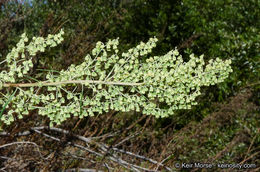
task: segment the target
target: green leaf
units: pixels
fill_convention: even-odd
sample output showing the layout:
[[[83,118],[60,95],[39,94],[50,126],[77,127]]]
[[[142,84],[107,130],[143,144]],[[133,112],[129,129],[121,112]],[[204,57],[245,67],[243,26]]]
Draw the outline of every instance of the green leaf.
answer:
[[[11,101],[13,97],[17,91],[17,87],[11,96],[10,94],[10,96],[3,106],[0,113],[0,120],[2,116],[4,111],[7,106]],[[1,120],[0,123],[1,125]]]

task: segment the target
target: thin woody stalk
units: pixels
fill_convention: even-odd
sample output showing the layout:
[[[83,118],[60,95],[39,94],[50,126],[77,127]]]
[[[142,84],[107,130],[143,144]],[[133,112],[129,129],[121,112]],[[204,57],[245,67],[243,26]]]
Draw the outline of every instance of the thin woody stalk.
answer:
[[[87,84],[85,83],[92,84],[99,84],[114,85],[131,86],[139,86],[144,84],[142,83],[138,83],[120,82],[109,82],[105,81],[89,80],[67,80],[69,81],[54,82],[50,82],[46,81],[37,83],[5,83],[4,82],[3,87],[31,87],[48,86],[55,86],[65,84]]]

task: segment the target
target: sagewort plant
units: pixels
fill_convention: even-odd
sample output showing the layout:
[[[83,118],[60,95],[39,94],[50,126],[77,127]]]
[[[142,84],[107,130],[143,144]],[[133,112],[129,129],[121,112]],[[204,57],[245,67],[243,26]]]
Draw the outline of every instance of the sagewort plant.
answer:
[[[196,57],[192,54],[188,62],[184,62],[177,49],[173,50],[162,56],[147,57],[148,55],[156,45],[157,38],[150,38],[147,43],[142,43],[124,53],[119,53],[118,47],[119,43],[118,39],[110,40],[106,43],[98,42],[97,43],[91,54],[86,55],[84,62],[79,65],[72,64],[67,70],[62,70],[54,74],[51,70],[45,75],[46,79],[38,82],[32,81],[28,83],[28,75],[30,70],[33,66],[32,58],[39,52],[44,52],[47,47],[54,47],[62,42],[64,33],[62,29],[57,35],[50,35],[46,38],[40,37],[33,37],[30,43],[25,33],[21,36],[21,40],[18,43],[1,63],[0,86],[1,121],[8,125],[14,121],[16,116],[20,119],[32,110],[37,110],[39,115],[45,116],[50,119],[50,127],[55,123],[59,124],[72,116],[77,116],[80,118],[87,116],[92,116],[113,110],[125,112],[132,111],[142,111],[142,113],[159,117],[167,117],[174,114],[174,111],[178,109],[190,109],[192,105],[197,105],[195,98],[201,94],[200,89],[203,86],[213,85],[226,79],[232,70],[230,65],[232,60],[223,61],[219,59],[209,61],[206,65],[202,56]]]

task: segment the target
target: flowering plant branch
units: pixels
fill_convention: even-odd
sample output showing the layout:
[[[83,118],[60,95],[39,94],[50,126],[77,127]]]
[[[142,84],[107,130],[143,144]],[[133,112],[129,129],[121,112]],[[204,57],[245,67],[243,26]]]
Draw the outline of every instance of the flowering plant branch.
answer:
[[[15,120],[14,116],[21,118],[32,110],[37,110],[39,115],[47,116],[50,120],[50,126],[54,123],[59,124],[72,116],[78,116],[82,118],[85,116],[91,116],[112,110],[125,112],[130,111],[141,111],[145,114],[155,115],[157,117],[166,117],[173,114],[176,109],[190,109],[192,105],[196,105],[195,98],[200,95],[200,87],[213,85],[224,81],[232,70],[230,64],[230,60],[223,61],[217,58],[215,61],[211,60],[206,66],[202,56],[196,57],[192,54],[189,61],[184,62],[177,49],[173,50],[162,56],[147,57],[148,55],[156,45],[157,38],[150,38],[146,44],[142,42],[135,47],[128,50],[120,55],[118,48],[119,43],[118,39],[110,40],[106,43],[98,42],[90,55],[86,55],[85,60],[79,65],[72,64],[67,70],[58,71],[55,76],[51,70],[46,75],[46,80],[35,83],[24,83],[25,77],[33,66],[32,59],[38,52],[44,52],[47,47],[54,47],[61,43],[64,32],[62,30],[57,35],[50,35],[46,38],[39,37],[35,38],[35,36],[29,44],[26,34],[21,35],[21,39],[15,48],[7,55],[6,60],[0,63],[0,65],[7,64],[0,73],[0,104],[5,104],[0,114],[0,120],[8,125]],[[12,87],[16,88],[15,93]]]

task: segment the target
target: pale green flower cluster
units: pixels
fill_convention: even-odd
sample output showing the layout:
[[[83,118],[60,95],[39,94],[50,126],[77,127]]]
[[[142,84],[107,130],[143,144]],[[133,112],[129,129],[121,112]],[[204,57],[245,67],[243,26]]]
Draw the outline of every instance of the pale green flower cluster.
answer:
[[[47,46],[48,47],[54,47],[61,43],[63,41],[62,34],[63,36],[64,32],[62,29],[58,34],[54,35],[50,35],[49,34],[47,38],[39,37],[33,37],[31,42],[27,45],[25,44],[28,42],[28,38],[25,33],[21,35],[21,39],[20,40],[17,44],[7,56],[6,58],[7,66],[9,69],[9,71],[5,70],[1,71],[0,74],[0,82],[6,82],[13,83],[17,82],[18,77],[19,78],[23,78],[29,71],[33,66],[32,59],[32,57],[36,55],[37,52],[44,52]]]
[[[0,90],[4,89],[3,88],[3,83],[15,83],[23,81],[24,76],[28,74],[29,70],[33,67],[32,59],[36,54],[38,52],[44,52],[47,47],[55,47],[63,41],[63,36],[64,32],[62,29],[58,34],[54,35],[50,35],[46,38],[40,37],[33,37],[29,44],[28,43],[29,40],[25,33],[21,35],[21,39],[17,44],[7,56],[5,61],[7,64],[6,66],[7,70],[2,70],[0,73]],[[29,114],[28,109],[34,104],[29,104],[29,100],[33,101],[35,96],[34,90],[33,88],[29,90],[18,88],[19,89],[18,93],[14,96],[9,104],[11,104],[10,108],[8,104],[5,108],[10,110],[5,114],[1,116],[1,121],[4,121],[7,125],[14,121],[14,113],[19,117],[17,118],[22,118],[22,115]],[[5,94],[0,91],[0,105],[4,105],[9,99],[12,94],[8,92]],[[1,62],[0,64],[6,64]],[[5,107],[0,107],[3,108]]]
[[[46,81],[41,83],[62,83],[59,85],[55,85],[42,88],[40,94],[35,87],[27,88],[17,88],[17,92],[12,99],[12,103],[6,106],[5,114],[0,119],[8,125],[14,120],[14,114],[21,118],[32,110],[38,110],[39,115],[47,116],[50,120],[50,126],[54,123],[59,124],[72,116],[78,116],[82,118],[86,116],[92,116],[96,114],[103,114],[108,111],[113,110],[124,112],[135,111],[141,111],[145,114],[160,117],[167,117],[174,114],[174,111],[178,109],[190,109],[192,105],[196,105],[195,99],[200,95],[200,88],[203,86],[213,85],[220,82],[227,78],[230,72],[232,72],[230,60],[223,61],[217,58],[215,61],[211,60],[205,67],[203,56],[197,57],[191,54],[189,62],[184,62],[177,49],[173,50],[162,56],[156,56],[148,58],[148,55],[156,45],[157,39],[152,37],[146,44],[142,42],[137,46],[128,50],[120,55],[118,48],[119,43],[118,39],[110,40],[106,43],[98,42],[93,50],[91,55],[86,55],[85,60],[79,65],[72,65],[66,70],[59,71],[59,75],[54,75],[50,71],[46,76]],[[32,68],[31,58],[26,60],[18,53],[22,53],[26,50],[32,57],[38,51],[44,51],[45,46],[54,46],[62,41],[63,30],[57,35],[51,35],[46,38],[35,38],[27,47],[23,43],[29,40],[23,34],[22,39],[7,57],[9,71],[3,71],[0,75],[0,81],[4,83],[17,81],[15,77],[19,74],[18,66],[28,73],[27,68]],[[1,95],[0,100],[0,104],[4,104],[11,96],[12,92]],[[85,81],[77,84],[72,81]],[[70,84],[61,84],[67,81],[71,81]],[[24,59],[22,63],[18,63],[20,59]],[[90,81],[99,81],[94,83]]]

